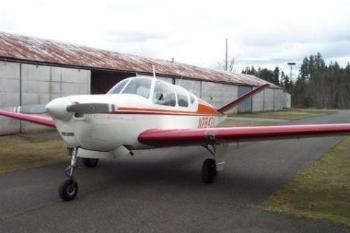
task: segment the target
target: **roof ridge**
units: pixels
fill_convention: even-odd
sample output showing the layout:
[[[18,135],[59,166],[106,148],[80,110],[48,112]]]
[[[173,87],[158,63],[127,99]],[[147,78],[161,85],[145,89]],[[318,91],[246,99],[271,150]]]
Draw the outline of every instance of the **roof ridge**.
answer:
[[[152,65],[156,65],[156,70],[158,74],[168,76],[174,76],[192,79],[200,79],[206,81],[211,81],[255,86],[259,86],[268,82],[273,88],[280,88],[273,84],[254,76],[217,70],[178,62],[173,62],[166,60],[130,54],[123,53],[71,43],[28,36],[5,32],[0,32],[0,58],[7,58],[17,60],[22,60],[53,64],[92,68],[119,70],[146,73],[152,73]]]

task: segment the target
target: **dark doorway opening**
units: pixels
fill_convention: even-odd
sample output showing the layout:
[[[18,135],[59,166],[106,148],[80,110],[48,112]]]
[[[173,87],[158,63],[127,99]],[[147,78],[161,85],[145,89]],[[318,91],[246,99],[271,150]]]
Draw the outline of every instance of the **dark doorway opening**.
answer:
[[[124,79],[129,77],[136,76],[136,73],[130,72],[124,72],[110,71],[96,70],[92,70],[91,73],[91,94],[105,94],[109,90],[117,83]]]

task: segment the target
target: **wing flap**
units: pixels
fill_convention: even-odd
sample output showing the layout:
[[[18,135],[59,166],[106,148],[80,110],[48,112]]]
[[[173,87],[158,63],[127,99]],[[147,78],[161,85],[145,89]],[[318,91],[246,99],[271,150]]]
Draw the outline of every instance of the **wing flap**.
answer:
[[[38,124],[54,128],[56,128],[54,121],[51,118],[37,115],[20,113],[16,112],[7,111],[3,110],[0,110],[0,115],[10,118],[16,119]]]
[[[288,138],[299,138],[314,137],[338,135],[345,135],[350,134],[350,124],[317,124],[313,125],[296,125],[274,126],[239,127],[221,128],[182,129],[159,130],[155,129],[146,131],[140,134],[138,139],[141,143],[154,146],[166,146],[189,145],[229,142],[240,141],[245,141],[270,140]]]

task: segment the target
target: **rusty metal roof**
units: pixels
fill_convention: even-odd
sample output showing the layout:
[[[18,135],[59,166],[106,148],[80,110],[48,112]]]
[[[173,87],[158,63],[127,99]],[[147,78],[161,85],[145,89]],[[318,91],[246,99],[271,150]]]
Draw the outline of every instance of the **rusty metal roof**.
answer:
[[[18,60],[30,62],[37,62],[41,63],[84,68],[90,68],[105,69],[123,71],[128,71],[152,74],[152,65],[155,65],[157,74],[160,75],[209,81],[244,85],[259,86],[269,82],[267,82],[251,75],[228,73],[230,72],[220,71],[174,62],[131,55],[125,54],[82,46],[49,40],[35,38],[13,34],[0,32],[0,59]],[[271,84],[271,87],[278,88],[278,86]]]

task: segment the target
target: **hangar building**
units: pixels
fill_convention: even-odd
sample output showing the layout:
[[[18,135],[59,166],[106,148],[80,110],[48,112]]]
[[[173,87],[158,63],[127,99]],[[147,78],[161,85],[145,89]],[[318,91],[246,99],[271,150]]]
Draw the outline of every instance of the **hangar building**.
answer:
[[[15,106],[34,104],[45,104],[57,97],[75,94],[98,94],[105,93],[116,83],[125,78],[141,74],[152,75],[152,65],[155,66],[157,77],[164,80],[184,87],[216,107],[222,106],[255,87],[268,83],[254,76],[242,74],[235,74],[223,71],[218,71],[180,63],[130,55],[82,46],[6,33],[0,33],[0,108],[11,109]],[[290,95],[286,93],[278,86],[271,84],[269,88],[240,104],[233,112],[272,111],[290,107]],[[24,132],[40,129],[40,126],[0,117],[0,135]]]

